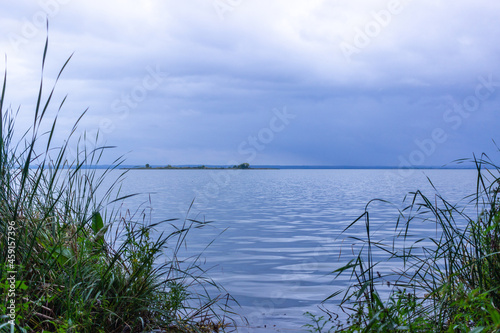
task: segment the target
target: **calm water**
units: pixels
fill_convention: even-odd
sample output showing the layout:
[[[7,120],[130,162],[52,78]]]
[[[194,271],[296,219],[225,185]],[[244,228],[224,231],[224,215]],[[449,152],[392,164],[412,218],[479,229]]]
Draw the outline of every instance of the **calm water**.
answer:
[[[250,327],[239,327],[238,332],[305,331],[300,327],[307,322],[303,315],[305,311],[320,313],[317,307],[323,299],[345,285],[345,280],[334,280],[329,273],[346,262],[350,256],[351,240],[342,241],[345,237],[338,238],[340,232],[363,212],[367,202],[374,198],[389,200],[399,206],[405,194],[418,188],[431,197],[434,192],[426,177],[431,178],[438,191],[454,203],[475,190],[475,170],[417,170],[409,177],[402,177],[397,170],[247,170],[243,171],[201,170],[137,170],[128,172],[123,189],[125,193],[145,193],[127,201],[124,206],[131,209],[151,198],[152,221],[185,217],[191,202],[196,199],[188,217],[215,222],[193,233],[188,241],[188,254],[202,250],[210,241],[215,240],[204,252],[205,267],[211,267],[210,276],[222,285],[241,304],[234,310],[247,317]],[[374,203],[370,209],[373,226],[379,236],[390,235],[390,228],[397,215],[397,210],[389,204]],[[418,232],[423,236],[436,231],[422,227]],[[359,236],[363,234],[361,226],[348,234]]]

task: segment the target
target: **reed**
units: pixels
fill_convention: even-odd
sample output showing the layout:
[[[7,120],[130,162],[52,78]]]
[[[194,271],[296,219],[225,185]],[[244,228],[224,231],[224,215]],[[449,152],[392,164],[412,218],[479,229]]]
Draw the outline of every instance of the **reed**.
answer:
[[[364,228],[364,237],[346,236],[355,242],[358,250],[350,261],[332,273],[337,277],[348,275],[351,282],[349,286],[332,294],[325,300],[326,304],[334,298],[341,296],[340,310],[347,314],[347,320],[329,320],[328,328],[319,331],[371,332],[496,332],[500,330],[500,202],[499,194],[500,168],[485,153],[479,158],[458,161],[459,163],[472,162],[477,171],[476,189],[471,189],[472,194],[462,200],[463,204],[452,203],[436,191],[429,196],[419,191],[409,193],[403,200],[403,209],[398,209],[398,219],[385,225],[386,230],[392,230],[392,237],[382,237],[374,230],[369,206],[384,200],[375,199],[366,205],[364,213],[344,230],[344,234],[354,228]],[[430,235],[416,237],[422,228],[436,230]],[[332,319],[339,311],[326,311]]]
[[[16,141],[16,113],[6,102],[7,70],[5,74],[1,92],[0,109],[0,331],[37,332],[145,332],[157,329],[172,331],[206,332],[222,330],[228,310],[225,291],[210,279],[199,263],[199,255],[181,261],[179,252],[186,243],[190,229],[203,226],[207,223],[186,218],[180,221],[169,219],[154,224],[147,217],[147,211],[124,212],[117,208],[123,200],[130,196],[120,194],[120,183],[126,174],[118,170],[123,158],[116,159],[112,167],[105,170],[96,170],[91,167],[98,165],[108,147],[88,148],[85,136],[77,140],[75,158],[69,159],[70,143],[85,112],[77,119],[68,138],[61,144],[55,144],[58,116],[64,106],[65,98],[54,106],[53,96],[57,82],[71,58],[64,63],[53,86],[46,90],[43,74],[48,50],[48,37],[42,57],[42,74],[31,126]],[[205,286],[215,286],[218,295],[209,295]],[[115,176],[111,186],[103,188],[104,180]],[[156,230],[160,227],[171,232],[161,234]],[[12,311],[8,305],[14,302],[15,306]],[[15,280],[13,290],[10,282]]]

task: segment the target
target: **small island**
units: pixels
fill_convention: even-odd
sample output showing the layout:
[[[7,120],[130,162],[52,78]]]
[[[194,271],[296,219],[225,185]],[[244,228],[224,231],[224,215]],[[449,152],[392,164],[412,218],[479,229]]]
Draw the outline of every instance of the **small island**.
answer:
[[[242,163],[242,164],[224,167],[210,166],[201,165],[199,166],[174,166],[170,165],[162,166],[154,166],[154,167],[149,164],[145,164],[145,166],[138,166],[125,168],[131,170],[251,170],[277,170],[277,168],[257,167],[251,167],[249,163]]]

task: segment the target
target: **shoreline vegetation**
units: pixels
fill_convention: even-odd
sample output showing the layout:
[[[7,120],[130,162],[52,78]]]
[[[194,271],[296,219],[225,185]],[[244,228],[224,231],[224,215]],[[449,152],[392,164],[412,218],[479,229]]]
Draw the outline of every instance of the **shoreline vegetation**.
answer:
[[[164,166],[150,166],[148,163],[144,166],[128,167],[123,169],[132,170],[279,170],[278,168],[262,167],[252,167],[247,163],[243,163],[241,164],[232,166],[224,167],[204,166],[206,165],[194,166],[174,166],[170,165]]]
[[[258,170],[403,170],[401,171],[410,170],[473,170],[476,168],[472,166],[457,166],[453,165],[443,166],[426,166],[404,167],[378,166],[313,166],[305,165],[301,166],[281,165],[264,165],[250,166],[246,168],[240,165],[228,166],[195,165],[183,165],[149,166],[147,164],[143,166],[122,166],[121,169],[128,170],[198,170],[239,170],[243,169]],[[99,167],[108,167],[106,166],[96,166]]]
[[[457,163],[471,162],[477,171],[477,185],[471,194],[457,203],[448,201],[444,194],[440,194],[429,179],[435,193],[426,194],[417,189],[407,194],[402,200],[402,205],[394,205],[382,199],[373,199],[367,203],[363,214],[344,229],[340,238],[348,244],[344,249],[343,262],[341,267],[332,272],[333,279],[348,279],[348,287],[336,291],[324,300],[322,305],[325,315],[305,314],[311,322],[305,326],[312,332],[474,332],[500,332],[500,166],[485,154],[478,158],[458,160]],[[369,208],[383,205],[393,208],[399,215],[395,221],[386,221],[384,228],[371,222],[380,218]],[[340,296],[340,304],[331,309],[327,306]],[[347,315],[347,319],[337,320],[340,311]],[[421,234],[423,230],[435,230],[429,235]]]
[[[110,174],[119,169],[124,160],[118,157],[112,166],[103,170],[95,168],[108,148],[88,143],[88,137],[73,137],[85,112],[75,121],[68,137],[60,139],[59,132],[65,132],[57,124],[58,115],[63,112],[65,99],[56,103],[52,100],[58,80],[71,57],[62,66],[52,87],[45,88],[44,74],[48,45],[47,37],[42,60],[42,75],[29,129],[23,129],[27,122],[16,124],[18,112],[6,101],[7,71],[6,67],[0,97],[0,332],[115,333],[176,332],[218,332],[233,324],[231,306],[235,303],[229,294],[217,283],[210,278],[201,259],[202,253],[188,256],[184,251],[189,245],[190,231],[196,228],[203,228],[210,223],[189,218],[189,210],[183,219],[170,218],[152,223],[149,208],[122,209],[123,201],[134,195],[121,193],[120,186],[127,171]],[[109,187],[102,184],[110,177],[113,181]]]

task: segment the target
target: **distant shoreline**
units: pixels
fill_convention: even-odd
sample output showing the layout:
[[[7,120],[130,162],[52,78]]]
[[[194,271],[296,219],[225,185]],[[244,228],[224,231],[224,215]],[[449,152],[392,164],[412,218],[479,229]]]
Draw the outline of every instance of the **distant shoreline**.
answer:
[[[241,168],[227,167],[127,167],[121,169],[132,170],[279,170],[279,168],[263,167],[262,168],[258,167]]]
[[[142,166],[130,166],[129,165],[120,167],[120,169],[129,170],[296,170],[370,170],[468,170],[475,169],[475,167],[462,167],[447,166],[439,167],[431,166],[404,168],[386,166],[382,167],[372,166],[367,167],[361,166],[274,166],[270,165],[258,166],[251,166],[246,168],[242,168],[233,166],[162,166],[152,166],[148,167]]]

